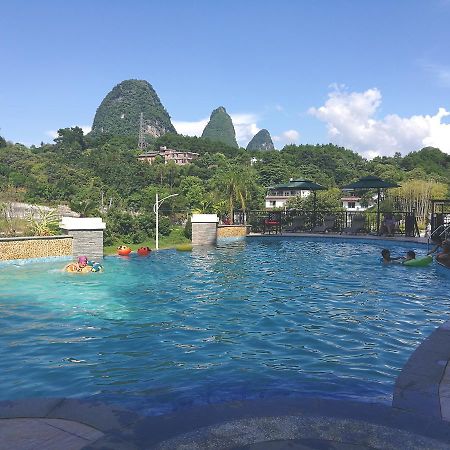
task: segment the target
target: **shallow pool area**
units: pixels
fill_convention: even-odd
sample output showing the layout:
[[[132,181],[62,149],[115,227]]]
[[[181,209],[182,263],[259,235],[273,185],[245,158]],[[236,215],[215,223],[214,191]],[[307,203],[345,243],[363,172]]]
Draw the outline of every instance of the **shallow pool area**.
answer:
[[[394,254],[403,254],[411,248],[423,255],[427,247],[413,244],[356,240],[331,240],[324,238],[269,238],[265,237],[224,243],[215,248],[196,249],[191,253],[172,250],[156,252],[147,257],[109,257],[104,260],[105,273],[83,275],[62,273],[63,261],[0,266],[0,394],[2,399],[33,397],[77,397],[96,396],[121,403],[145,414],[161,414],[181,407],[232,400],[279,396],[313,396],[390,402],[396,377],[414,349],[437,326],[447,319],[450,305],[448,290],[449,274],[435,265],[423,268],[404,267],[399,265],[384,266],[379,262],[381,249],[386,246]]]

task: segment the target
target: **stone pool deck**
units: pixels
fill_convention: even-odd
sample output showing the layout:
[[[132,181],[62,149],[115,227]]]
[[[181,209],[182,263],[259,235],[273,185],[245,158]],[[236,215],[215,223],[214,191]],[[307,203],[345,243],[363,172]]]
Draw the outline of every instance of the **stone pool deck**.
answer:
[[[359,234],[351,234],[345,233],[343,234],[331,232],[322,233],[300,232],[289,232],[275,233],[251,233],[245,236],[249,238],[256,237],[276,237],[280,238],[287,237],[298,237],[300,238],[305,237],[309,238],[311,237],[318,238],[351,239],[359,239],[381,241],[400,242],[404,242],[424,244],[428,244],[428,238],[424,237],[413,237],[400,235],[390,236],[381,236],[361,233]]]
[[[141,417],[135,413],[89,400],[59,399],[35,399],[0,403],[0,450],[48,449],[52,450],[105,449],[129,450],[140,449],[180,450],[185,449],[254,449],[264,450],[297,449],[394,449],[450,449],[450,425],[444,421],[384,405],[346,401],[315,399],[296,399],[285,398],[229,403],[189,409],[165,416]]]

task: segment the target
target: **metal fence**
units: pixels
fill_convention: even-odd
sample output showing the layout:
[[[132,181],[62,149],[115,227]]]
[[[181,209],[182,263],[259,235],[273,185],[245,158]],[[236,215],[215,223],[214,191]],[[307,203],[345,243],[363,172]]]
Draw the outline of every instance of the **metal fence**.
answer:
[[[424,218],[418,218],[414,212],[396,211],[380,211],[380,221],[378,226],[377,211],[362,211],[326,210],[307,211],[287,210],[280,211],[254,210],[246,213],[238,212],[234,214],[234,224],[245,223],[251,226],[251,231],[257,233],[272,232],[278,229],[282,232],[306,232],[319,231],[342,232],[346,230],[360,232],[377,234],[385,232],[383,225],[384,218],[391,214],[394,221],[392,230],[395,235],[418,236],[419,232],[418,222]],[[274,222],[279,222],[279,227],[271,226]],[[361,227],[356,227],[356,222],[363,223]]]

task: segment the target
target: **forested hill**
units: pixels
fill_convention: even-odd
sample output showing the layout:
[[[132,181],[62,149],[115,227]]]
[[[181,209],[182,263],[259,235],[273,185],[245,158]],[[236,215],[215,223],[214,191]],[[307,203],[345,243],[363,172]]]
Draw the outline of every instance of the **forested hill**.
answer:
[[[259,150],[263,151],[270,150],[275,150],[273,142],[271,138],[270,134],[267,129],[261,129],[250,141],[247,146],[246,150]]]
[[[213,111],[210,117],[210,119],[202,134],[202,138],[207,138],[213,141],[221,142],[232,147],[238,147],[238,144],[236,140],[236,135],[233,123],[231,118],[226,111],[224,107],[221,106]]]
[[[144,128],[146,134],[151,137],[158,137],[168,132],[177,132],[171,122],[170,117],[152,86],[146,80],[125,80],[114,87],[105,97],[98,108],[93,122],[92,133],[95,137],[103,133],[120,136],[132,136],[137,138],[139,133],[140,115],[142,112],[145,126]]]
[[[230,186],[241,186],[245,191],[247,206],[254,209],[263,208],[266,187],[295,178],[310,179],[330,188],[339,187],[365,175],[374,174],[393,181],[402,182],[409,179],[424,180],[433,179],[448,185],[450,181],[450,156],[435,148],[426,148],[403,157],[399,156],[378,158],[368,161],[350,150],[330,144],[324,145],[290,145],[279,151],[250,151],[201,138],[187,137],[169,133],[156,139],[155,149],[164,144],[171,148],[195,151],[201,156],[190,165],[179,166],[158,161],[152,165],[137,161],[136,138],[103,135],[98,138],[83,135],[81,128],[61,129],[54,144],[28,148],[19,144],[12,144],[1,141],[0,150],[0,181],[1,201],[7,198],[35,203],[67,203],[75,210],[86,215],[98,213],[102,206],[102,201],[125,210],[136,211],[150,211],[155,193],[179,193],[178,197],[171,199],[171,204],[178,209],[226,210]]]

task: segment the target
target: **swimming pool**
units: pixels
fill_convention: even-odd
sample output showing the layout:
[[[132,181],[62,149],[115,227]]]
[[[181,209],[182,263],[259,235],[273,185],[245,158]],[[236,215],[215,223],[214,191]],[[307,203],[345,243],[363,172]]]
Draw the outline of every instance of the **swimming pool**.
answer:
[[[27,397],[94,396],[120,402],[145,414],[160,414],[180,407],[236,399],[266,397],[274,395],[300,395],[390,402],[395,379],[413,350],[434,328],[447,319],[450,303],[448,292],[448,274],[434,265],[426,268],[409,268],[397,265],[383,266],[379,261],[380,250],[385,245],[394,254],[402,254],[415,245],[357,240],[333,240],[322,238],[252,238],[191,252],[162,251],[146,257],[109,257],[104,260],[105,273],[82,275],[61,273],[64,262],[0,266],[0,395],[3,400]],[[423,253],[426,247],[416,246],[416,250]]]

